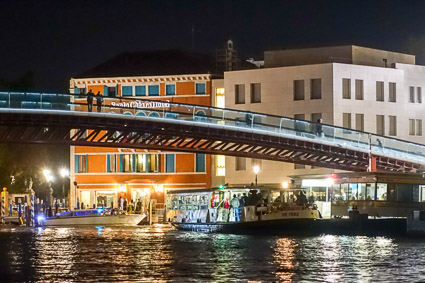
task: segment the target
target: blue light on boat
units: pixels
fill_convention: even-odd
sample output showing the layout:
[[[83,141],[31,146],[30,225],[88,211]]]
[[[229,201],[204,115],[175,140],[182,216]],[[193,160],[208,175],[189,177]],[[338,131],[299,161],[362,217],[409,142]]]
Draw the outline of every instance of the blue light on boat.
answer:
[[[40,222],[46,219],[47,218],[43,215],[39,215],[37,218],[38,222]]]
[[[98,214],[100,214],[104,212],[105,211],[101,208],[98,208],[97,211]]]

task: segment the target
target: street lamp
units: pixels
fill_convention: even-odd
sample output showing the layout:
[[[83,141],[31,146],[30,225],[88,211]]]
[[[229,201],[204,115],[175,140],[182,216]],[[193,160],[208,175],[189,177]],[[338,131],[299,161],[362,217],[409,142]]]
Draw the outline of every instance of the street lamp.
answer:
[[[65,168],[62,168],[60,171],[60,175],[62,176],[62,180],[63,184],[62,189],[63,196],[65,197],[65,177],[68,177],[69,175],[69,170]]]
[[[257,165],[255,165],[254,167],[253,165],[253,170],[255,174],[255,186],[257,186],[257,174],[259,173],[260,169],[261,168]]]

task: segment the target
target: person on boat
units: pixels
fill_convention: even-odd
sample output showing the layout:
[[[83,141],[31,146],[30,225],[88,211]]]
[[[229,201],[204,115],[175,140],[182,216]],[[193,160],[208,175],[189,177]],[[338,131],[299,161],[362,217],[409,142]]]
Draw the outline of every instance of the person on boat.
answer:
[[[229,218],[230,204],[229,200],[226,196],[226,198],[224,202],[223,219],[223,221],[227,222]]]
[[[234,210],[235,217],[235,221],[240,221],[239,210],[240,202],[238,198],[237,199],[236,194],[234,194],[230,204],[231,204],[231,205]]]
[[[307,199],[304,193],[302,192],[304,191],[300,191],[298,196],[297,199],[296,204],[300,206],[306,206],[308,203]]]

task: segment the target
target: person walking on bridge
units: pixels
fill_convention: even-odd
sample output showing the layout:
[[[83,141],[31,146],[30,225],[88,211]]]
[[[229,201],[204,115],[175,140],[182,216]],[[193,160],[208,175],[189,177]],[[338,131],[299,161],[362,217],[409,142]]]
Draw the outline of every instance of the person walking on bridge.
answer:
[[[87,100],[88,108],[88,112],[92,112],[93,102],[94,94],[91,89],[90,90],[87,94]]]
[[[102,94],[101,94],[99,90],[98,92],[95,97],[96,97],[97,108],[97,112],[101,112],[101,111],[103,100]]]

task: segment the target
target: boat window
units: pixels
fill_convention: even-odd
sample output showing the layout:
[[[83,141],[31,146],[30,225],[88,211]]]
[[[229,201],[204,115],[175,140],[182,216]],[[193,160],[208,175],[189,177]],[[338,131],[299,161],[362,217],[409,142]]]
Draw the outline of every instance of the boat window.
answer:
[[[375,184],[373,183],[367,183],[366,186],[366,200],[375,200]]]
[[[377,200],[387,200],[387,184],[385,183],[378,183],[377,186]]]

